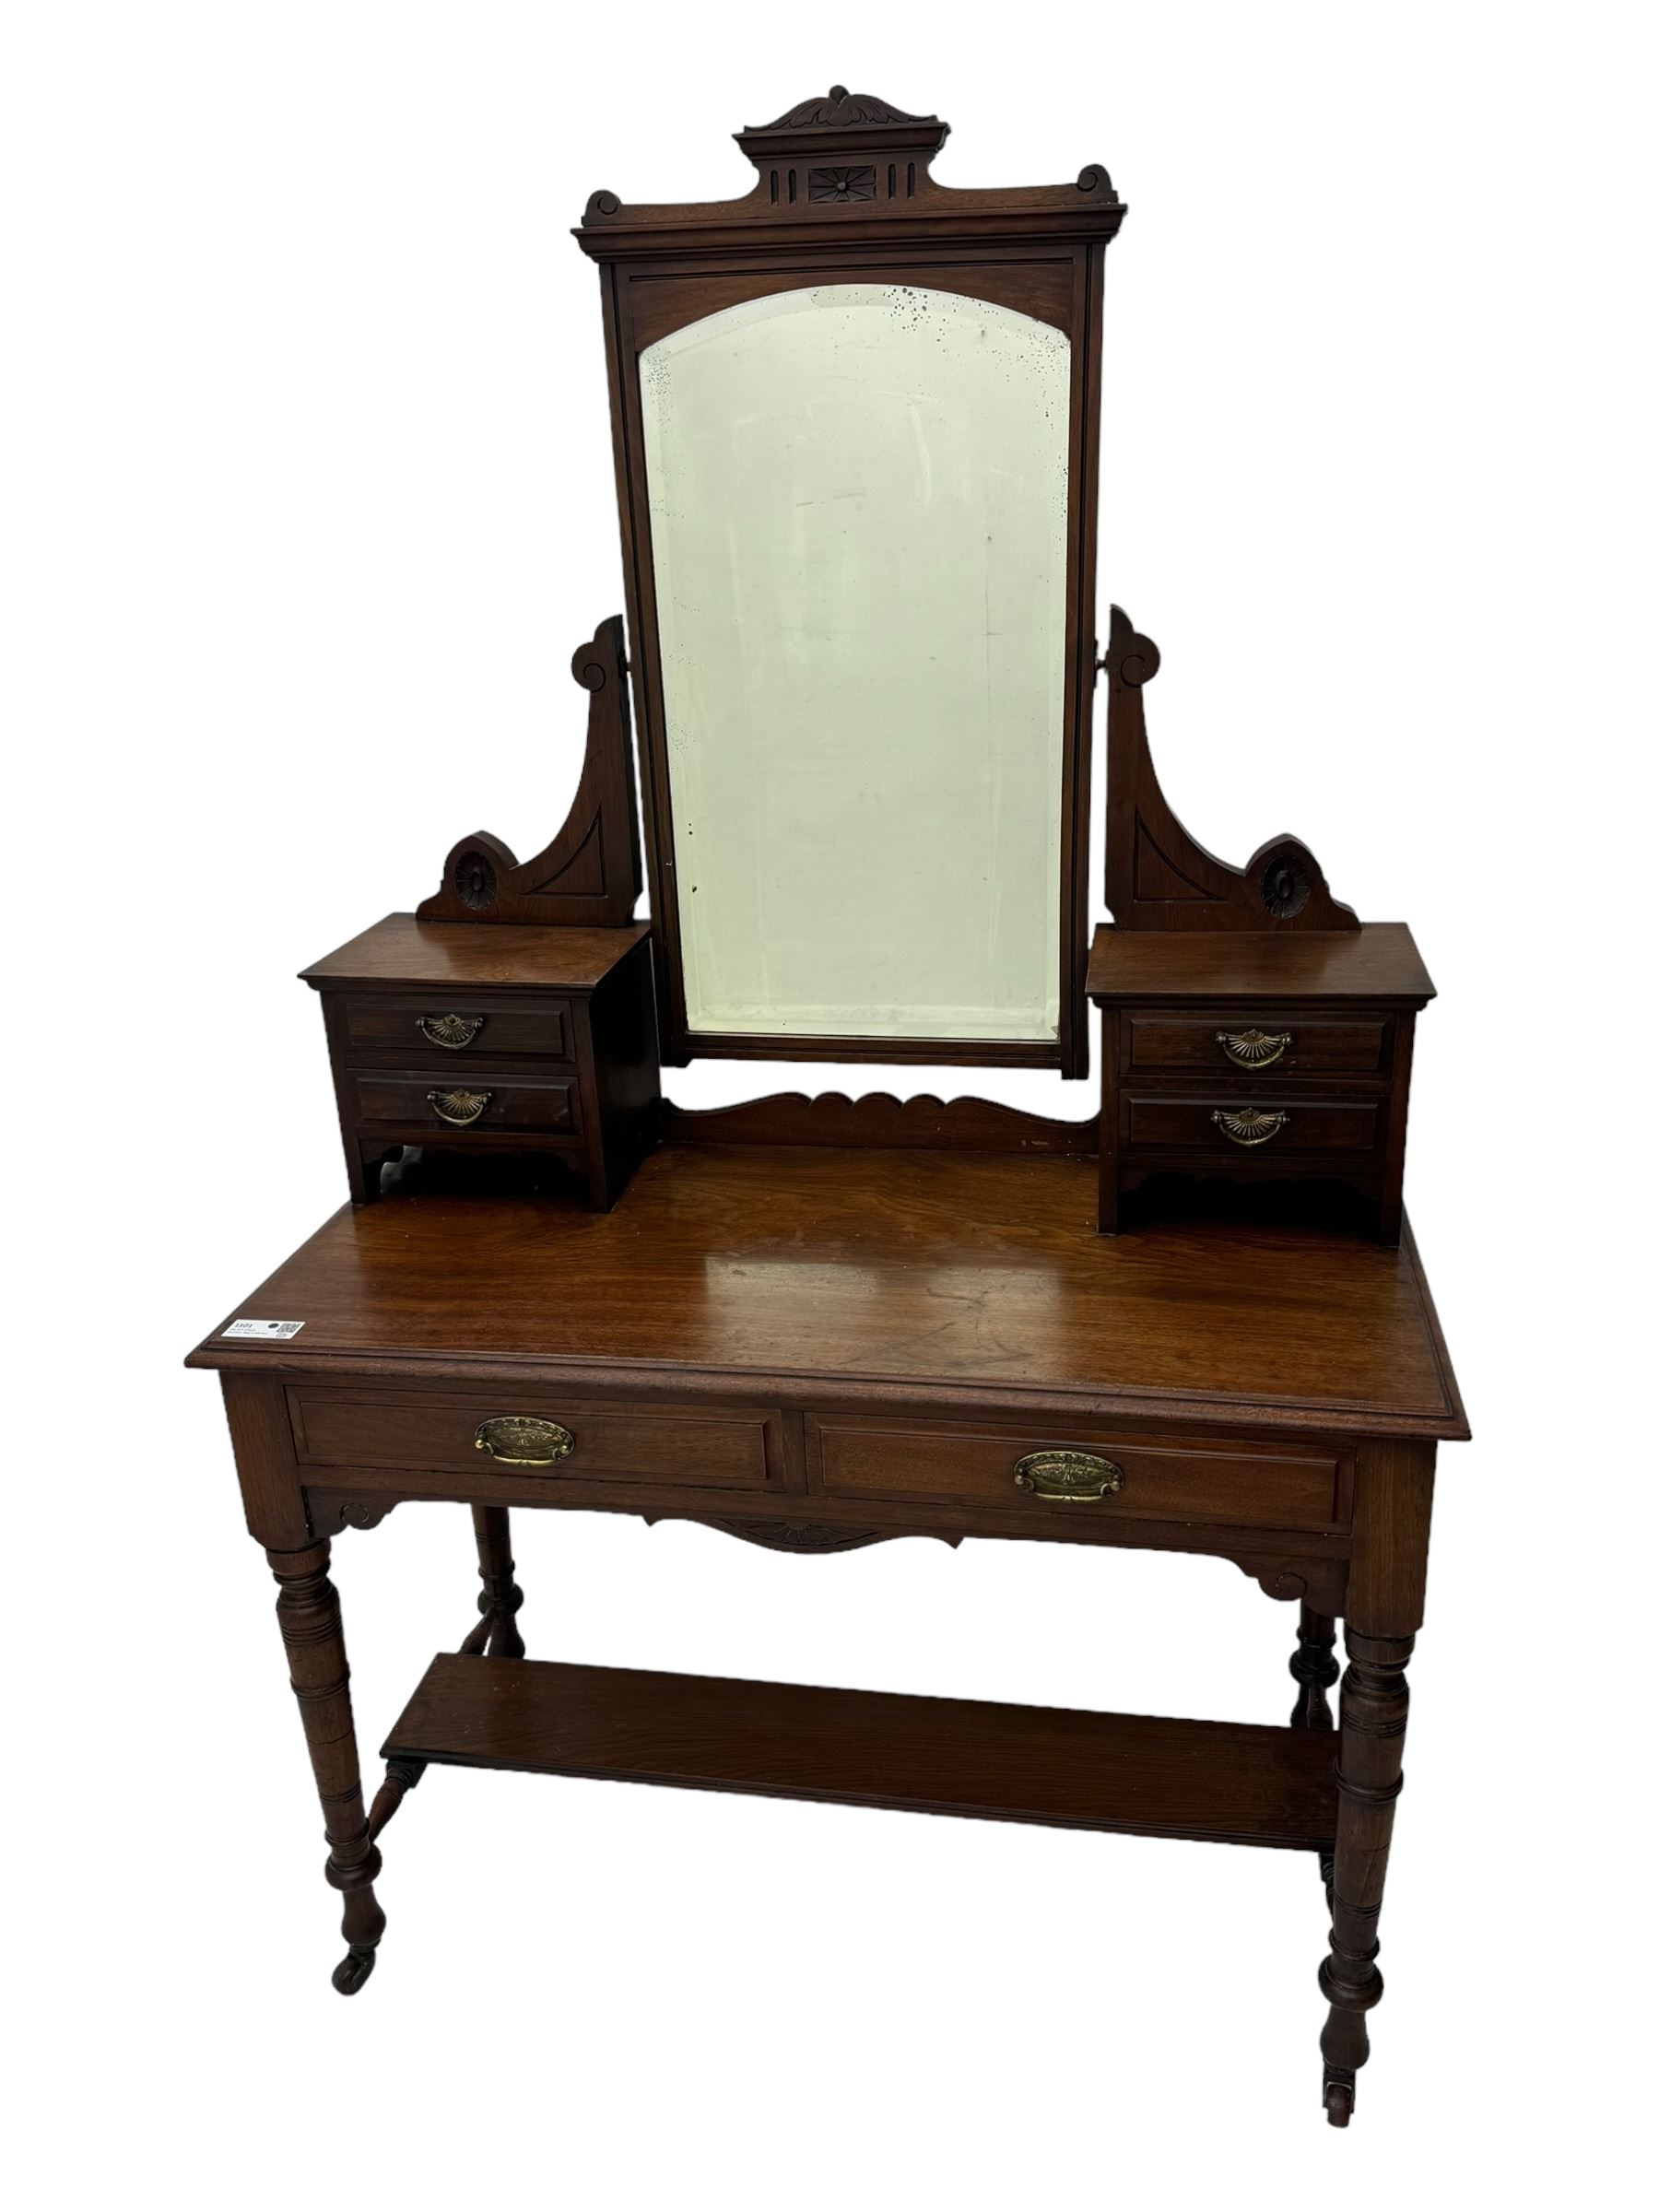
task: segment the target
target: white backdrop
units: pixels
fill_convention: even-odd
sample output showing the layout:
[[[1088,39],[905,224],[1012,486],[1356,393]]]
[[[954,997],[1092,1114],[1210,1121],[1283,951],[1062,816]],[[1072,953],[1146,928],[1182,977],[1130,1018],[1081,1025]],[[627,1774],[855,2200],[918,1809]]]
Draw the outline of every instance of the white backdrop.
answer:
[[[1624,6],[1055,5],[1018,20],[901,4],[840,22],[765,7],[19,0],[0,47],[5,724],[12,793],[9,1010],[11,1931],[25,1984],[24,2203],[781,2207],[1400,2201],[1632,2202],[1616,2175],[1647,2087],[1639,2040],[1650,1783],[1633,1709],[1649,1572],[1632,1522],[1647,1506],[1649,1031],[1652,459],[1650,27]],[[622,602],[595,275],[566,233],[596,186],[641,201],[741,193],[749,171],[725,137],[835,79],[952,119],[942,181],[1028,183],[1105,160],[1132,211],[1108,262],[1101,583],[1163,647],[1149,713],[1168,795],[1206,844],[1236,859],[1289,828],[1365,917],[1409,918],[1442,994],[1419,1025],[1407,1194],[1478,1434],[1447,1452],[1382,1949],[1388,1989],[1347,2137],[1318,2108],[1322,1897],[1302,1858],[752,1801],[433,1771],[388,1835],[381,1967],[350,2005],[329,1991],[338,1913],[260,1557],[243,1533],[217,1391],[182,1355],[345,1195],[319,1013],[295,971],[436,882],[453,840],[481,825],[529,852],[563,816],[585,722],[568,656]],[[522,1623],[539,1655],[1247,1719],[1287,1713],[1292,1615],[1218,1562],[911,1542],[828,1559],[775,1558],[690,1527],[521,1515]],[[368,1753],[429,1657],[473,1618],[465,1513],[410,1507],[335,1548]],[[892,1073],[893,1088],[960,1088],[1083,1112],[1056,1079]],[[771,1071],[705,1063],[672,1081],[692,1101],[772,1088]]]

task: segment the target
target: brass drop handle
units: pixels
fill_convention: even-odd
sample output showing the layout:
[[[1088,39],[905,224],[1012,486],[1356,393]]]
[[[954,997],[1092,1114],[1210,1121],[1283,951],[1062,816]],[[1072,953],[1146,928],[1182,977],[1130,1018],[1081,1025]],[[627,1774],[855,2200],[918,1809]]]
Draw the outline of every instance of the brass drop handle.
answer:
[[[1294,1043],[1291,1033],[1270,1033],[1253,1029],[1239,1032],[1216,1031],[1216,1040],[1230,1061],[1237,1065],[1248,1068],[1262,1068],[1275,1065]]]
[[[533,1417],[503,1416],[484,1419],[475,1433],[474,1445],[506,1465],[535,1467],[551,1466],[571,1454],[576,1442],[572,1433],[559,1424]]]
[[[476,1091],[465,1089],[453,1089],[446,1091],[433,1090],[428,1092],[427,1099],[439,1119],[453,1126],[466,1127],[477,1122],[488,1107],[493,1095],[491,1091]]]
[[[1248,1148],[1263,1145],[1277,1135],[1288,1124],[1290,1115],[1285,1111],[1264,1112],[1253,1107],[1244,1107],[1234,1111],[1218,1109],[1212,1112],[1211,1120],[1233,1144]]]
[[[1016,1486],[1033,1496],[1050,1501],[1099,1502],[1123,1489],[1124,1479],[1123,1469],[1110,1459],[1076,1450],[1046,1450],[1024,1456],[1017,1463],[1013,1477]]]
[[[417,1018],[418,1031],[428,1042],[453,1052],[463,1049],[475,1041],[484,1025],[485,1018],[448,1013],[440,1015],[421,1014]]]

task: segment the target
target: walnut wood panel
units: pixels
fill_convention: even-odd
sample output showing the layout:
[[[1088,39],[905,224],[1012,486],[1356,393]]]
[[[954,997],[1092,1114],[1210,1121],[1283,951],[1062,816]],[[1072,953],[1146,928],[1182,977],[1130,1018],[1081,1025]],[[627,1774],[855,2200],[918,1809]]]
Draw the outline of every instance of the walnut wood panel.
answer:
[[[1333,1616],[1343,1613],[1351,1539],[1347,1533],[1183,1520],[1104,1519],[1062,1510],[1004,1514],[977,1502],[809,1493],[794,1469],[789,1426],[802,1418],[785,1413],[783,1456],[790,1467],[783,1479],[734,1497],[731,1486],[664,1482],[638,1476],[547,1479],[534,1470],[515,1472],[479,1453],[472,1467],[441,1474],[412,1468],[337,1467],[298,1470],[305,1529],[318,1537],[349,1527],[372,1527],[399,1503],[448,1501],[540,1511],[597,1512],[630,1515],[647,1523],[687,1520],[779,1549],[840,1550],[887,1540],[924,1537],[957,1545],[968,1537],[1181,1554],[1224,1561],[1257,1581],[1265,1594],[1278,1601],[1307,1599]],[[809,1546],[799,1539],[803,1527],[818,1532]]]
[[[409,995],[350,996],[342,1001],[346,1045],[352,1053],[397,1054],[440,1071],[459,1070],[493,1056],[524,1056],[565,1061],[574,1056],[571,1005],[545,995],[490,997],[476,993],[450,1001],[440,994],[414,1001]],[[435,1042],[430,1029],[449,1017],[457,1018],[473,1032],[465,1043]]]
[[[1377,1097],[1311,1098],[1302,1092],[1276,1090],[1271,1081],[1239,1076],[1230,1085],[1207,1087],[1200,1096],[1125,1090],[1122,1099],[1125,1152],[1201,1154],[1230,1167],[1241,1153],[1246,1159],[1270,1165],[1288,1157],[1370,1154],[1377,1149],[1382,1133],[1384,1102]],[[1253,1146],[1240,1147],[1213,1118],[1216,1112],[1236,1113],[1244,1109],[1287,1116],[1278,1132]]]
[[[312,1534],[294,1473],[291,1434],[281,1384],[275,1377],[227,1372],[221,1376],[222,1393],[249,1532],[264,1547],[290,1552],[307,1546]]]
[[[580,1098],[574,1077],[532,1079],[481,1060],[460,1069],[402,1074],[389,1071],[359,1071],[354,1079],[359,1117],[364,1124],[384,1124],[423,1130],[433,1143],[462,1143],[475,1131],[483,1134],[519,1130],[574,1135],[581,1129]],[[458,1090],[487,1095],[488,1101],[476,1121],[460,1126],[445,1119],[430,1099],[434,1090],[442,1096]]]
[[[677,1146],[649,1155],[617,1213],[597,1218],[552,1198],[495,1201],[441,1195],[339,1213],[232,1313],[275,1313],[307,1324],[288,1349],[208,1336],[194,1364],[473,1379],[594,1382],[687,1403],[709,1394],[795,1406],[838,1401],[854,1387],[874,1411],[894,1401],[952,1417],[994,1402],[1004,1418],[1142,1415],[1241,1428],[1438,1437],[1467,1434],[1415,1254],[1317,1230],[1194,1223],[1110,1241],[1091,1236],[1096,1181],[1089,1161],[973,1153]]]
[[[1301,1730],[1154,1718],[523,1661],[498,1661],[438,1655],[382,1747],[385,1758],[497,1768],[1277,1847],[1327,1849],[1336,1830],[1332,1739]]]
[[[943,1100],[924,1093],[901,1101],[889,1093],[867,1094],[854,1100],[841,1093],[781,1094],[724,1108],[693,1111],[665,1100],[662,1129],[665,1141],[685,1144],[754,1144],[910,1147],[1090,1157],[1098,1149],[1098,1119],[1064,1123],[979,1099]]]
[[[1351,932],[1306,932],[1268,935],[1247,931],[1228,934],[1101,927],[1095,932],[1088,972],[1088,994],[1129,1006],[1178,1001],[1293,1006],[1299,1010],[1361,1001],[1418,1010],[1437,994],[1408,928],[1403,924],[1372,924]]]
[[[296,1454],[300,1466],[447,1471],[477,1477],[494,1465],[474,1443],[479,1423],[497,1415],[524,1415],[558,1423],[571,1432],[571,1455],[547,1469],[513,1469],[535,1488],[572,1481],[638,1480],[703,1487],[760,1488],[783,1482],[786,1464],[779,1413],[764,1409],[715,1413],[705,1407],[600,1406],[571,1394],[532,1388],[476,1396],[434,1391],[413,1397],[360,1391],[300,1387],[288,1393]]]
[[[1124,1068],[1126,1073],[1248,1075],[1221,1040],[1254,1030],[1271,1037],[1289,1038],[1260,1075],[1276,1084],[1302,1076],[1336,1075],[1376,1077],[1387,1074],[1391,1024],[1388,1017],[1346,1018],[1312,1015],[1293,1006],[1252,1006],[1243,1015],[1219,1005],[1206,1010],[1155,1008],[1123,1016]]]
[[[1199,1520],[1237,1526],[1327,1531],[1342,1526],[1347,1513],[1345,1469],[1335,1452],[1293,1455],[1242,1444],[1171,1444],[1080,1427],[1022,1432],[938,1422],[924,1427],[867,1417],[808,1418],[806,1430],[810,1487],[836,1496],[959,1500],[1047,1520]],[[1111,1459],[1123,1472],[1122,1488],[1097,1500],[1034,1501],[1014,1484],[1015,1465],[1027,1454],[1053,1449],[1073,1449]]]

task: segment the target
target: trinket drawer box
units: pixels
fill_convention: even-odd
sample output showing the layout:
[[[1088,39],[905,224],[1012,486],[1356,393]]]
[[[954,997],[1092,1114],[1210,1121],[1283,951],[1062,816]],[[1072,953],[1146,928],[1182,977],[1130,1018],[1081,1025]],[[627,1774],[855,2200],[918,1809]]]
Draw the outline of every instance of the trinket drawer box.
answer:
[[[541,1154],[561,1160],[584,1180],[590,1206],[607,1211],[655,1136],[658,1093],[656,1031],[648,924],[600,927],[427,924],[394,913],[302,973],[322,997],[351,1195],[359,1204],[378,1195],[382,1165],[403,1147]]]

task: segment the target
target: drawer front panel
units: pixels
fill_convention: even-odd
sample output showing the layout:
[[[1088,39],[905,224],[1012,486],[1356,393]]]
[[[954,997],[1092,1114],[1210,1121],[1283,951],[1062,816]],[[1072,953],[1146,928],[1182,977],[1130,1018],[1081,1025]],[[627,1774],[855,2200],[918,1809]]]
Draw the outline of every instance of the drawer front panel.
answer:
[[[353,1078],[361,1123],[425,1127],[434,1138],[465,1134],[466,1130],[575,1133],[581,1128],[578,1088],[574,1078],[530,1077],[497,1072],[481,1063],[460,1068],[415,1074],[358,1071]]]
[[[1273,1078],[1307,1074],[1377,1077],[1388,1072],[1392,1023],[1387,1016],[1308,1016],[1280,1009],[1195,1017],[1190,1009],[1136,1011],[1124,1014],[1124,1065],[1130,1072],[1216,1073],[1273,1068]]]
[[[391,1397],[367,1389],[298,1387],[288,1393],[297,1457],[301,1467],[373,1468],[477,1476],[497,1464],[509,1472],[560,1481],[621,1481],[758,1490],[783,1488],[782,1415],[768,1409],[721,1410],[601,1406],[544,1391],[508,1389],[489,1397],[448,1393]],[[506,1415],[558,1424],[572,1440],[568,1455],[543,1468],[495,1461],[474,1442],[481,1423]]]
[[[1371,1155],[1378,1148],[1384,1129],[1383,1097],[1309,1099],[1296,1092],[1276,1093],[1253,1084],[1231,1095],[1209,1092],[1202,1096],[1165,1096],[1155,1093],[1125,1093],[1123,1110],[1123,1136],[1127,1148],[1147,1153],[1206,1155],[1218,1160],[1256,1159],[1265,1163],[1284,1156]]]
[[[1195,1441],[1163,1443],[1071,1429],[1024,1434],[959,1424],[908,1425],[851,1416],[807,1417],[808,1484],[832,1496],[912,1500],[1001,1507],[1018,1513],[1207,1522],[1223,1525],[1326,1532],[1345,1526],[1349,1510],[1346,1464],[1335,1451],[1317,1444],[1297,1451]],[[1122,1486],[1096,1500],[1035,1499],[1015,1482],[1016,1465],[1029,1454],[1070,1450],[1105,1458],[1122,1472]]]
[[[352,1051],[397,1052],[412,1064],[444,1071],[487,1056],[510,1055],[568,1061],[574,1055],[571,1005],[562,999],[535,996],[488,996],[453,1000],[441,990],[430,997],[352,996],[343,1002],[346,1045]]]

